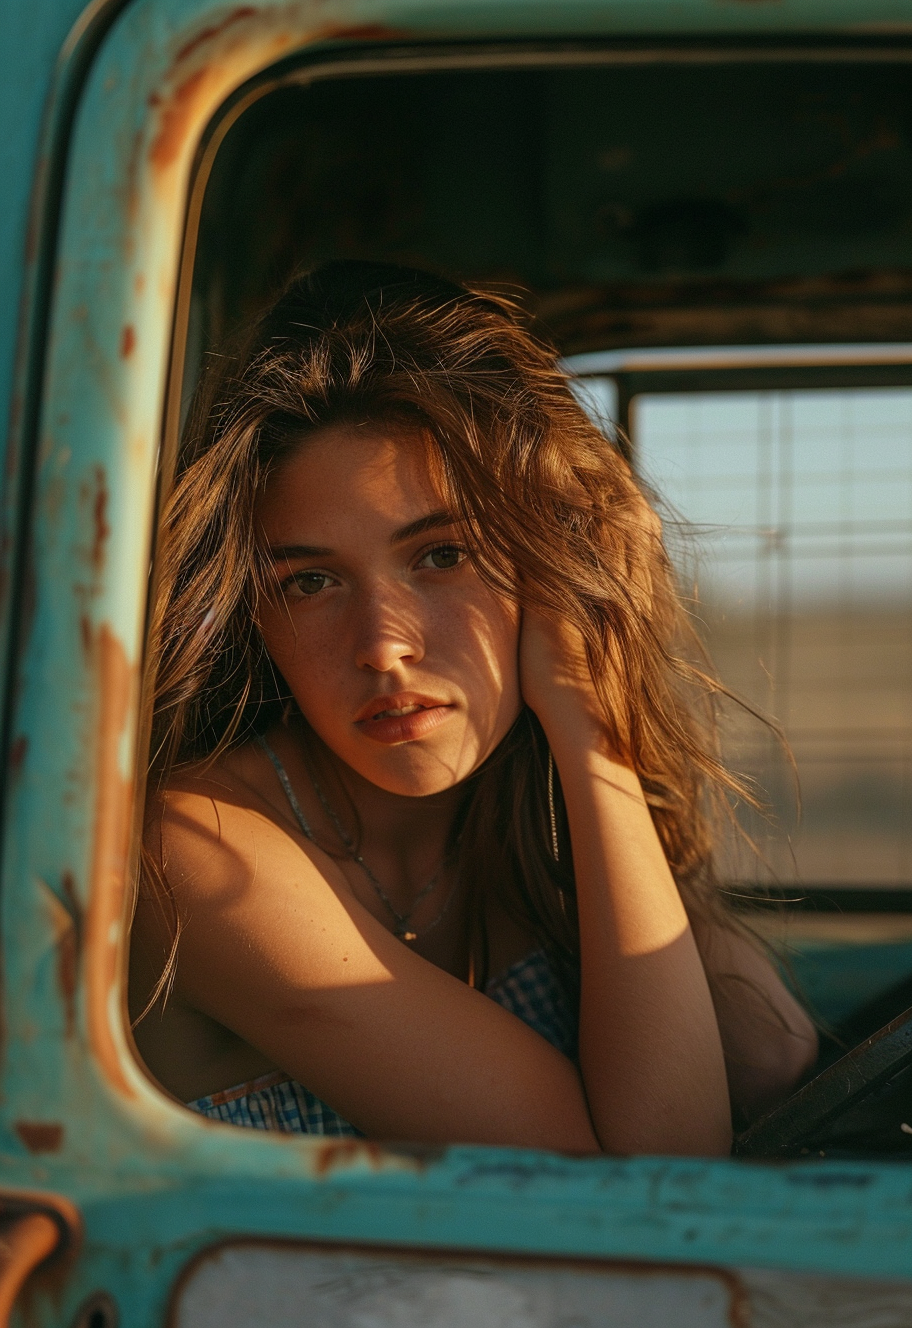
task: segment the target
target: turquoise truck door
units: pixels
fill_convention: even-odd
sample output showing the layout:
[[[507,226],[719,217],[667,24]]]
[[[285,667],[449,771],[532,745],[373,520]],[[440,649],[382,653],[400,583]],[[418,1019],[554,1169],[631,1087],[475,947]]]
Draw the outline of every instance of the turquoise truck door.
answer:
[[[292,68],[352,80],[377,71],[657,60],[669,48],[710,64],[758,50],[757,59],[887,58],[912,30],[912,0],[781,0],[777,5],[718,0],[477,0],[333,0],[224,6],[205,0],[133,0],[90,8],[7,0],[2,55],[10,164],[0,243],[0,397],[9,422],[2,582],[6,777],[2,817],[2,1025],[0,1170],[8,1252],[0,1277],[0,1319],[26,1276],[14,1323],[87,1328],[288,1324],[569,1325],[752,1324],[907,1323],[912,1316],[912,1189],[902,1163],[841,1160],[773,1164],[658,1158],[575,1159],[516,1150],[398,1147],[237,1131],[193,1116],[161,1094],[136,1063],[124,1017],[123,979],[141,785],[143,640],[158,488],[177,442],[192,276],[183,260],[201,199],[193,184],[266,72]]]

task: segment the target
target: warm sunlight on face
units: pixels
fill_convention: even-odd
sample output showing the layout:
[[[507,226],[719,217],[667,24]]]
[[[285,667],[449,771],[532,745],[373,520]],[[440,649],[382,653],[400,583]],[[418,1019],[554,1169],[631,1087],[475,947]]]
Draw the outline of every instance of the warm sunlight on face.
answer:
[[[360,775],[388,792],[422,797],[448,788],[469,776],[503,738],[521,709],[517,658],[520,611],[483,584],[431,481],[424,444],[418,436],[399,427],[337,425],[317,432],[271,475],[258,510],[260,531],[275,564],[276,594],[260,613],[260,626],[269,653],[288,684],[305,718],[328,747]]]

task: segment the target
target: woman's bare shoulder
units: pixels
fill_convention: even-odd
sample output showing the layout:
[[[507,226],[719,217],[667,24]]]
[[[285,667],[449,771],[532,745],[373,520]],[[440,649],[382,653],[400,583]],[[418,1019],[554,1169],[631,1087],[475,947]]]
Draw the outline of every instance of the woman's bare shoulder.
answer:
[[[317,865],[315,857],[324,857],[281,824],[281,817],[250,775],[243,760],[222,759],[205,765],[184,767],[148,800],[144,844],[161,866],[170,887],[180,893],[230,889],[274,865],[302,879],[321,880],[341,874],[329,858]]]

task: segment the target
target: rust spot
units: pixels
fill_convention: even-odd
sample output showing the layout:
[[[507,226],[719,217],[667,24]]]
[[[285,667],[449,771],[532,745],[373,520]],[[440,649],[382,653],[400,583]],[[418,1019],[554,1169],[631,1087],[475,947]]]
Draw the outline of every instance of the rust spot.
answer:
[[[64,1130],[63,1124],[38,1122],[18,1121],[14,1123],[14,1130],[30,1153],[43,1153],[59,1151],[63,1142]]]
[[[160,128],[150,148],[150,159],[154,167],[164,171],[176,159],[181,147],[185,125],[191,114],[194,98],[207,79],[209,73],[208,69],[201,69],[186,79],[178,88],[162,112]]]
[[[364,24],[360,25],[326,25],[316,30],[310,38],[311,43],[323,40],[379,41],[399,41],[411,35],[407,29],[399,29],[379,24]]]
[[[173,65],[176,77],[180,77],[181,69],[191,59],[200,66],[181,80],[172,94],[152,93],[147,102],[159,118],[159,126],[149,150],[149,159],[154,168],[164,171],[176,161],[197,113],[197,103],[202,101],[207,89],[215,100],[221,99],[222,83],[219,54],[242,41],[241,34],[231,34],[226,41],[225,36],[229,29],[249,19],[259,19],[260,13],[251,6],[239,6],[229,12],[220,23],[203,28],[177,52]],[[406,32],[377,24],[357,25],[323,25],[301,35],[298,43],[311,45],[330,40],[366,41],[401,40]],[[277,38],[278,48],[289,45],[292,39],[287,34]],[[136,178],[131,168],[130,178]]]
[[[28,746],[28,738],[24,735],[19,735],[13,742],[11,746],[9,758],[9,764],[11,773],[15,777],[19,774],[27,756]]]
[[[84,935],[87,1019],[91,1044],[96,1058],[109,1083],[127,1097],[135,1097],[135,1090],[125,1073],[110,1022],[110,993],[120,985],[119,937],[112,932],[112,921],[119,917],[129,856],[133,789],[131,780],[123,777],[120,767],[121,736],[130,714],[137,683],[137,669],[129,661],[123,646],[108,624],[102,622],[94,636],[92,651],[101,709],[94,730],[98,794],[94,812],[94,835],[90,893]]]
[[[96,572],[100,572],[104,563],[104,547],[111,530],[107,520],[108,493],[103,467],[97,466],[95,473],[96,482],[93,509],[94,530],[91,557],[92,564]]]
[[[333,1139],[322,1143],[316,1151],[315,1172],[318,1177],[324,1177],[337,1167],[344,1166],[360,1158],[366,1160],[370,1166],[376,1169],[382,1165],[384,1158],[392,1157],[411,1163],[416,1171],[423,1171],[443,1157],[446,1151],[444,1146],[402,1143],[385,1144],[367,1140],[347,1139]]]
[[[372,1167],[377,1168],[381,1163],[384,1149],[375,1142],[353,1139],[335,1139],[321,1144],[316,1150],[315,1159],[315,1171],[318,1178],[323,1178],[337,1167],[344,1166],[361,1157],[365,1158]]]
[[[256,16],[257,10],[251,6],[238,6],[227,14],[220,23],[208,26],[202,30],[178,50],[175,60],[176,65],[183,62],[201,46],[220,36],[230,27],[239,22]]]
[[[73,1038],[76,1028],[76,995],[82,947],[82,910],[75,887],[75,881],[71,872],[65,871],[61,880],[61,891],[71,925],[59,937],[57,947],[57,978],[64,1004],[66,1037]]]
[[[85,654],[89,656],[92,646],[92,628],[90,620],[86,614],[82,614],[80,618],[80,631],[82,647]]]
[[[120,352],[121,358],[126,359],[130,357],[136,345],[136,334],[132,324],[126,324],[122,330],[120,346]]]

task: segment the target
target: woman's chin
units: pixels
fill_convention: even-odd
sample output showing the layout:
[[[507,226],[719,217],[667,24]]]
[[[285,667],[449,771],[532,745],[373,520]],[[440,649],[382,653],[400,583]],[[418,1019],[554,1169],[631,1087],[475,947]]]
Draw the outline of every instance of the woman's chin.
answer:
[[[443,755],[424,753],[407,753],[401,748],[391,750],[386,761],[349,761],[351,768],[363,778],[384,791],[401,797],[424,798],[444,793],[462,783],[473,773],[479,763],[463,759],[452,760]]]

